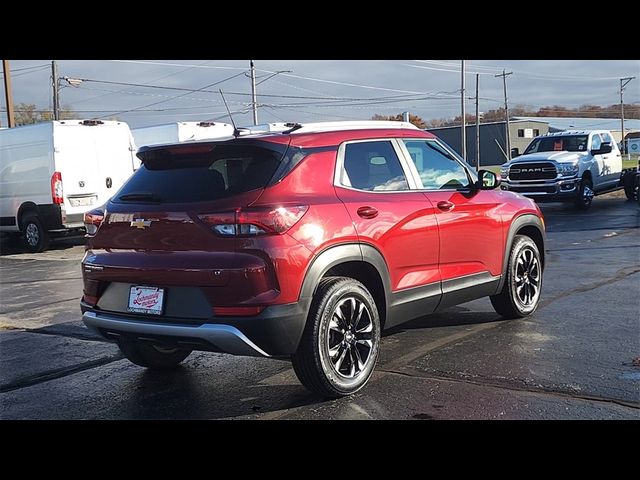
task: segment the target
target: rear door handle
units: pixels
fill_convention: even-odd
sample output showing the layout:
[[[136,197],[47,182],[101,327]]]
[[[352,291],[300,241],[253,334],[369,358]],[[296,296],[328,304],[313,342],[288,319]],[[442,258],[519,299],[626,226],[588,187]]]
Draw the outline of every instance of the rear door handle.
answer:
[[[441,201],[437,203],[437,207],[441,210],[447,212],[453,210],[455,205],[451,202],[447,201]]]
[[[364,206],[357,209],[357,214],[361,217],[366,219],[370,219],[374,218],[378,215],[378,211],[376,208],[368,206]]]

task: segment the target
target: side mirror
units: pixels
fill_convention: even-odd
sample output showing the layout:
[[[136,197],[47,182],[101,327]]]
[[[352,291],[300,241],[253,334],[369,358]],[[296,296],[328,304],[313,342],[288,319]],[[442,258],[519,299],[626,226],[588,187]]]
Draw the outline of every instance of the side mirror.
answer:
[[[516,147],[512,148],[511,149],[511,158],[515,158],[519,156],[520,156],[519,149]]]
[[[610,142],[605,142],[603,143],[602,143],[599,149],[592,149],[591,152],[592,155],[605,154],[611,153],[612,151],[612,146]]]
[[[480,190],[491,190],[497,188],[501,184],[501,179],[500,175],[488,170],[480,170],[478,173],[478,180],[476,184],[476,188]]]

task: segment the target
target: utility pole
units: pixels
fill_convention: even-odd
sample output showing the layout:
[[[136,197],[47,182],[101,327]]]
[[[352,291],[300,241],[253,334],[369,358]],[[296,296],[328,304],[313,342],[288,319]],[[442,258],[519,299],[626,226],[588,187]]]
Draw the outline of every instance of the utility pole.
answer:
[[[479,107],[479,74],[476,74],[476,85],[475,106],[476,128],[475,127],[476,141],[476,147],[475,145],[476,153],[476,171],[479,171],[480,165],[480,134],[479,130],[480,126]]]
[[[58,74],[57,63],[54,59],[51,64],[52,68],[52,77],[53,99],[53,108],[54,120],[60,120],[60,114],[59,91],[59,79]]]
[[[623,97],[624,87],[632,80],[637,77],[626,77],[620,79],[620,96],[621,118],[621,143],[624,151],[625,147],[624,138],[625,138],[624,131],[624,108]]]
[[[15,127],[15,121],[11,85],[10,71],[9,60],[3,60],[4,85],[7,110],[8,127],[11,128]]]
[[[465,62],[463,59],[461,62],[461,127],[461,143],[462,147],[461,151],[461,155],[464,160],[466,160],[466,123],[465,100]]]
[[[252,99],[253,119],[254,125],[258,125],[257,99],[256,84],[255,71],[255,67],[252,59],[250,62],[250,72],[252,91]]]
[[[510,134],[509,121],[508,102],[506,80],[507,76],[512,74],[514,72],[506,72],[503,68],[503,73],[495,75],[495,77],[502,77],[503,79],[504,98],[505,106],[505,126],[506,148],[507,160],[510,161],[511,159]]]

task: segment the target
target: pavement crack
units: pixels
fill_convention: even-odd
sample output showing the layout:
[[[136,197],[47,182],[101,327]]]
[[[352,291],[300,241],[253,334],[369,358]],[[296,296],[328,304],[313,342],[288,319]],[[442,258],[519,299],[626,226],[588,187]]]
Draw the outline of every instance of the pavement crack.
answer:
[[[381,369],[379,368],[375,371],[408,377],[447,382],[468,384],[512,391],[546,395],[565,398],[614,404],[633,409],[640,410],[640,402],[635,402],[612,398],[601,397],[593,395],[577,394],[573,394],[559,391],[547,388],[532,388],[501,384],[493,382],[458,378],[448,376],[426,375],[417,374],[405,371],[401,369]]]
[[[556,301],[578,293],[582,293],[590,291],[611,283],[613,283],[640,272],[640,266],[624,267],[617,271],[616,274],[611,277],[606,278],[590,284],[577,287],[552,297],[546,299],[540,302],[540,308],[543,308]]]
[[[122,354],[118,353],[113,355],[81,363],[73,366],[50,370],[42,373],[28,376],[0,385],[0,393],[4,393],[16,390],[61,378],[83,371],[102,366],[120,360],[124,358]]]
[[[23,331],[26,333],[55,336],[67,338],[72,338],[85,341],[92,341],[105,343],[107,342],[104,338],[91,334],[87,328],[87,334],[79,333],[69,333],[57,331],[47,331],[43,329],[24,329]],[[46,328],[51,328],[49,327],[43,327]]]
[[[30,280],[11,281],[1,282],[0,281],[0,285],[24,284],[34,283],[55,282],[60,282],[60,281],[59,277],[55,279]],[[65,281],[70,280],[80,280],[82,279],[81,275],[80,277],[65,277],[64,279]]]
[[[26,310],[28,308],[38,308],[47,307],[51,305],[72,301],[72,300],[80,302],[80,297],[72,297],[72,298],[54,301],[48,302],[46,304],[24,305],[20,306],[20,307],[3,311],[0,311],[0,314],[4,314],[18,312]]]

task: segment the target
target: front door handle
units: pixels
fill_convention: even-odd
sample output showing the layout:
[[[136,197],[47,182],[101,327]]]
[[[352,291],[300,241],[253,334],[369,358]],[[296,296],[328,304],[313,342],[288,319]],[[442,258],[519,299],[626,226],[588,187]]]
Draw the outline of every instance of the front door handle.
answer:
[[[452,202],[448,201],[441,201],[437,203],[437,207],[441,210],[447,212],[453,210],[455,205]]]
[[[376,208],[368,206],[363,206],[357,209],[357,214],[361,217],[366,219],[370,219],[374,218],[378,215],[378,211]]]

